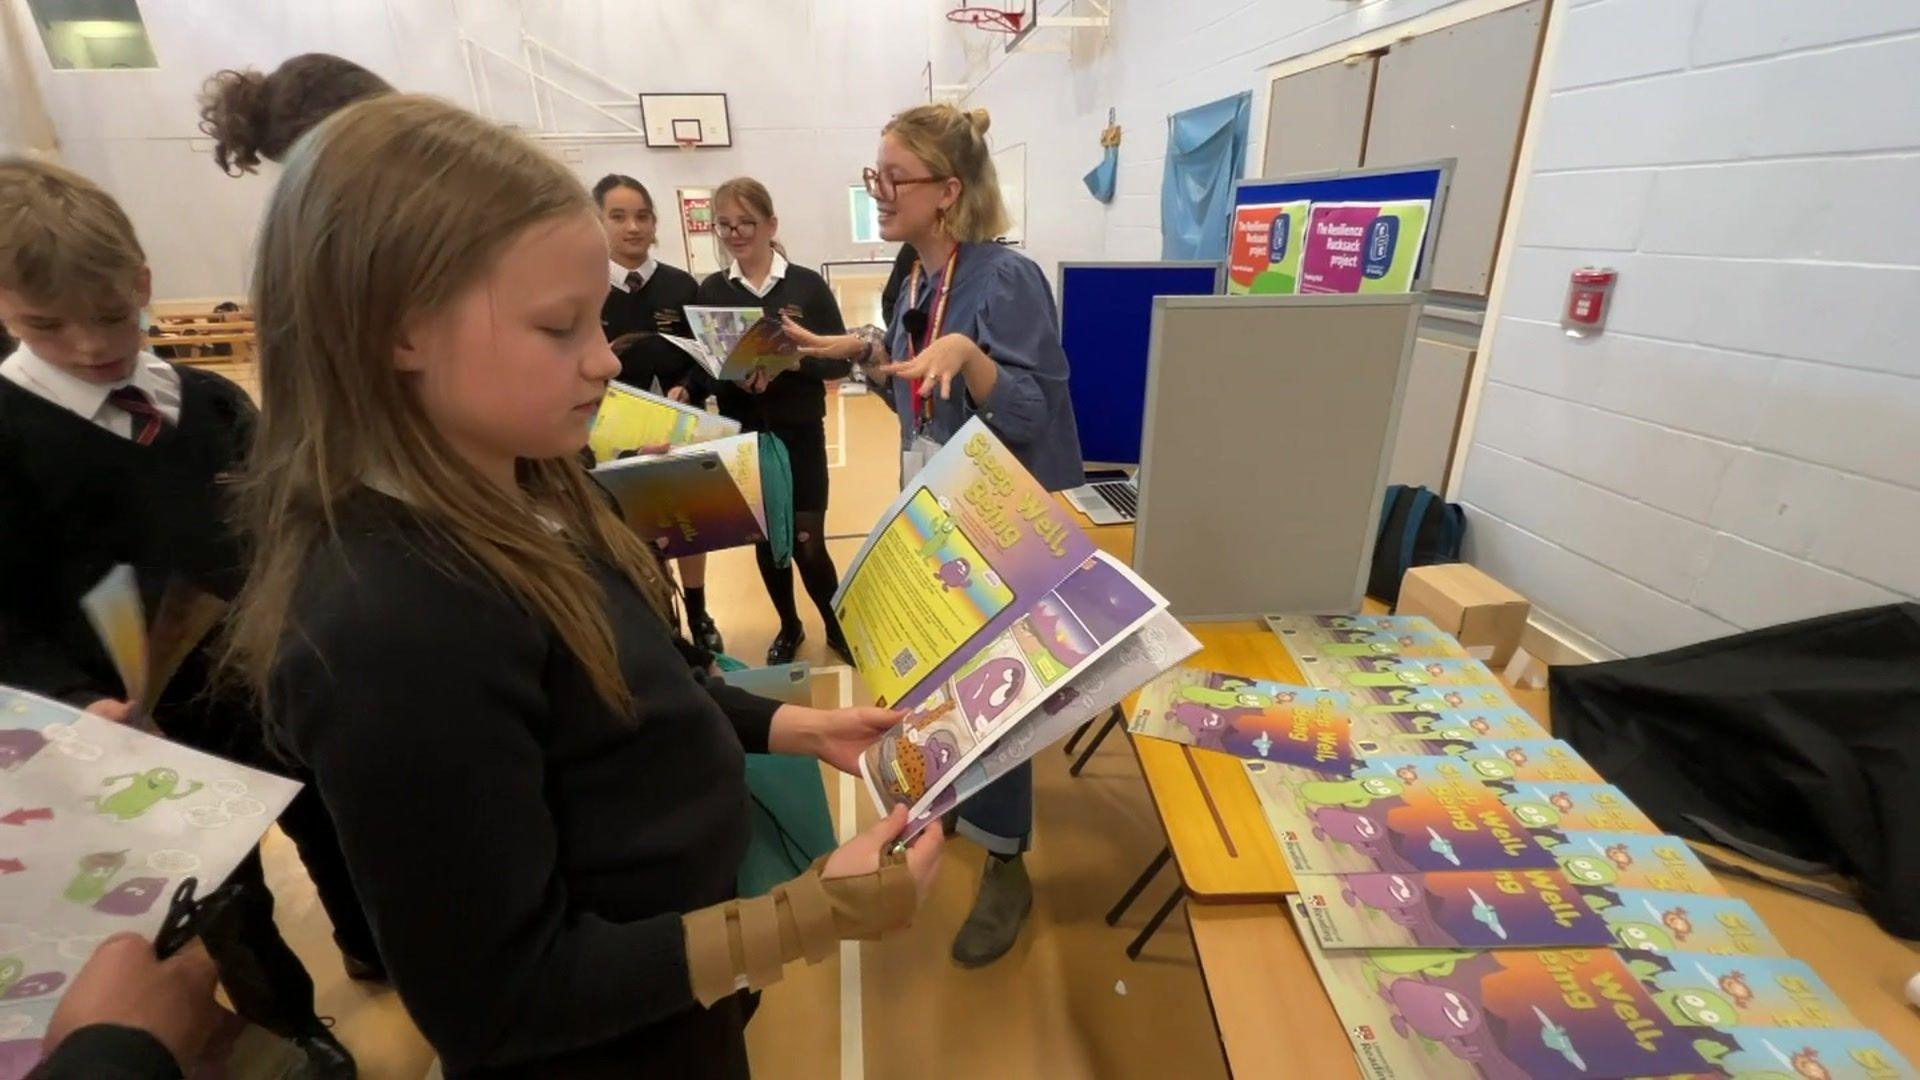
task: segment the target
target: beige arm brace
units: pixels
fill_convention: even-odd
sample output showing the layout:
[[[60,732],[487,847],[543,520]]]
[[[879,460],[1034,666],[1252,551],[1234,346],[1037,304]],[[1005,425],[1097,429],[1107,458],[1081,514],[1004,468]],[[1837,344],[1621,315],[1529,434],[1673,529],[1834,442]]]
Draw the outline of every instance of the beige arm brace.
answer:
[[[878,871],[857,876],[826,879],[819,876],[826,857],[816,861],[805,874],[777,887],[764,896],[711,906],[682,916],[690,979],[695,998],[705,1007],[743,988],[758,990],[780,980],[788,963],[803,958],[811,965],[833,953],[841,940],[874,940],[887,931],[907,925],[917,905],[916,886],[902,855],[885,856]]]

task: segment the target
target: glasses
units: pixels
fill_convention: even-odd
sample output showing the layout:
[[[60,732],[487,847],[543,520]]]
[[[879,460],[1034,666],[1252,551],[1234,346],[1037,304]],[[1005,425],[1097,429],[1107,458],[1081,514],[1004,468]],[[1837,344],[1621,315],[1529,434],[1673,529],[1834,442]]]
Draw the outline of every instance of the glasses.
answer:
[[[737,223],[716,222],[714,227],[718,233],[743,238],[752,238],[756,233],[758,221],[748,220]]]
[[[896,196],[898,187],[943,182],[947,178],[934,176],[894,179],[870,167],[863,170],[862,174],[866,192],[875,199],[891,200]]]

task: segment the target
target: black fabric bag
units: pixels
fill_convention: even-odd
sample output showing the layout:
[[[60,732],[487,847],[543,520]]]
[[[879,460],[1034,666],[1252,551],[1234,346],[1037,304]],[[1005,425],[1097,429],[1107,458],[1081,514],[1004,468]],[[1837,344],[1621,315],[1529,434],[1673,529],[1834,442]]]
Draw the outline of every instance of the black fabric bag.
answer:
[[[1858,884],[1860,905],[1890,934],[1920,939],[1920,714],[1920,604],[1902,604],[1825,616],[1719,639],[1644,658],[1551,669],[1553,728],[1660,825],[1681,836],[1718,843],[1774,866],[1802,873],[1837,872]]]
[[[1428,488],[1393,485],[1386,490],[1368,582],[1367,595],[1391,604],[1397,602],[1403,576],[1412,567],[1459,561],[1466,528],[1462,507],[1445,502]]]

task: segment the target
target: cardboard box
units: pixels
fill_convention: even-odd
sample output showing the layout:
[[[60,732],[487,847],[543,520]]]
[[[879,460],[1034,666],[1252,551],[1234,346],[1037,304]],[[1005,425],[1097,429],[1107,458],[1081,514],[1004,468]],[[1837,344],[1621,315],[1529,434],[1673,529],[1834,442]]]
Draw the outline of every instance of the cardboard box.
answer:
[[[1484,659],[1497,670],[1506,664],[1516,650],[1530,614],[1530,604],[1526,599],[1471,565],[1456,563],[1414,567],[1403,578],[1396,614],[1424,615],[1479,656],[1483,650],[1492,649]]]

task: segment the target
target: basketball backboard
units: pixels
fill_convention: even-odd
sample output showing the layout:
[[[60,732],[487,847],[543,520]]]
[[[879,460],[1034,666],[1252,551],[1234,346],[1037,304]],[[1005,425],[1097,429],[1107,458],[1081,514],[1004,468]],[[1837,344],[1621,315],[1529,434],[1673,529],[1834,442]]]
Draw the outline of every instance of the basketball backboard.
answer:
[[[646,143],[651,148],[696,147],[727,147],[732,145],[728,105],[725,93],[659,94],[641,93],[639,97]]]

